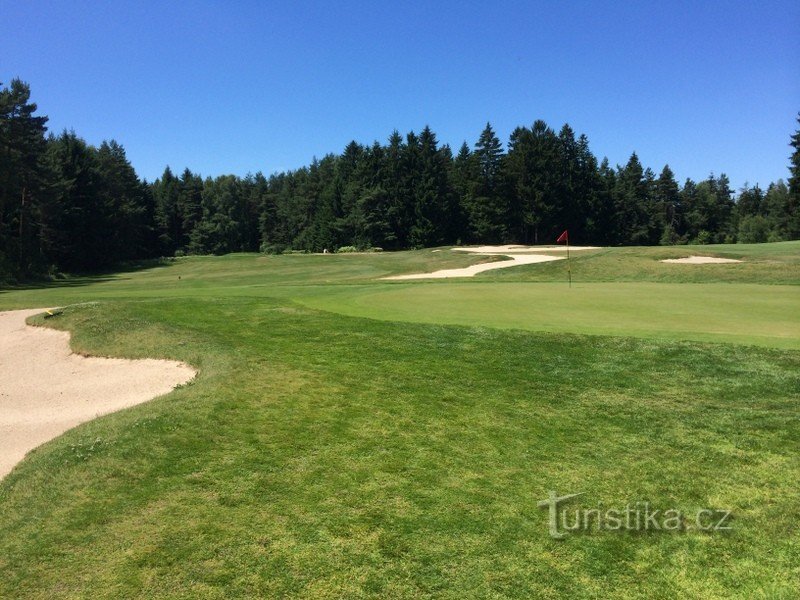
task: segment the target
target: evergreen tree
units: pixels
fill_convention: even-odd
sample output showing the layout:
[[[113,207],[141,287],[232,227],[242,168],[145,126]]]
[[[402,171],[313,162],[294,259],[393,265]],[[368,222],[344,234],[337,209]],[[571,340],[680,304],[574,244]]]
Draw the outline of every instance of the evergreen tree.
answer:
[[[795,196],[800,195],[800,128],[790,136],[790,146],[794,149],[790,158],[790,176],[788,182],[789,193]],[[798,113],[797,121],[800,125],[800,113]]]
[[[593,209],[598,203],[598,196],[601,192],[601,183],[597,160],[589,147],[588,138],[583,134],[578,137],[572,194],[570,202],[571,214],[568,218],[567,223],[571,223],[576,235],[573,239],[578,240],[589,240],[590,221],[593,226],[595,221],[591,220],[593,215]]]
[[[699,193],[697,184],[688,177],[685,181],[680,193],[680,204],[682,208],[682,218],[679,223],[678,235],[682,239],[688,241],[696,240],[704,225],[703,214],[699,207]]]
[[[557,231],[563,224],[559,218],[554,218],[561,191],[559,187],[561,162],[559,141],[554,131],[539,119],[531,129],[517,128],[511,135],[507,159],[511,201],[510,205],[511,225],[516,232],[513,236],[519,242],[537,244],[552,240]]]
[[[97,152],[97,188],[98,200],[97,204],[106,220],[105,227],[107,231],[113,231],[113,235],[102,236],[100,241],[105,248],[104,256],[108,264],[145,257],[152,252],[153,233],[152,210],[148,204],[151,199],[127,158],[123,147],[113,140],[109,142],[103,142]]]
[[[436,246],[454,240],[449,229],[454,218],[453,209],[452,192],[449,186],[447,156],[439,149],[435,134],[427,125],[421,133],[419,139],[419,177],[414,188],[415,216],[410,238],[411,244],[416,247],[425,247]]]
[[[649,239],[649,215],[646,209],[648,190],[644,170],[635,151],[624,168],[618,167],[617,171],[616,186],[614,190],[615,219],[617,223],[618,241],[625,245],[637,245],[646,244]]]
[[[735,233],[733,219],[734,204],[728,178],[723,174],[717,177],[712,174],[706,180],[698,184],[694,219],[698,228],[696,240],[701,240],[705,243],[721,243],[727,241],[731,241]]]
[[[0,281],[5,276],[27,277],[40,268],[45,259],[41,252],[40,225],[42,207],[47,203],[47,196],[51,175],[47,170],[45,137],[47,117],[34,115],[38,106],[30,101],[30,86],[15,78],[8,88],[0,89]]]
[[[174,176],[169,166],[167,166],[161,178],[156,180],[151,188],[155,202],[155,218],[162,253],[171,256],[180,246],[183,241],[182,220],[179,210],[179,199],[181,191],[180,180]]]
[[[736,213],[739,218],[758,215],[763,211],[764,194],[758,185],[751,188],[746,182],[740,191],[736,203]]]
[[[416,241],[413,237],[413,232],[416,219],[416,192],[421,170],[420,161],[420,147],[419,138],[413,130],[406,134],[401,154],[400,185],[400,196],[405,217],[405,233],[406,247],[413,247]]]
[[[558,135],[559,167],[555,181],[557,199],[553,214],[554,225],[563,224],[564,228],[569,230],[573,240],[581,239],[584,232],[583,217],[580,213],[579,198],[582,193],[580,178],[579,152],[578,143],[572,129],[568,124],[564,124]]]
[[[391,214],[394,204],[391,196],[384,187],[386,178],[383,172],[387,164],[387,150],[376,141],[366,155],[361,168],[361,177],[363,184],[362,192],[358,201],[357,212],[360,217],[360,223],[355,240],[355,246],[366,249],[372,247],[386,248],[392,245],[396,239]]]
[[[770,185],[760,206],[760,213],[767,221],[770,231],[768,241],[779,241],[796,239],[800,236],[792,236],[793,227],[792,220],[797,218],[797,208],[794,204],[787,185],[782,179]]]
[[[202,199],[203,181],[202,177],[191,172],[190,168],[185,168],[180,178],[176,203],[176,220],[179,220],[180,239],[176,245],[183,250],[189,246],[192,232],[202,218]],[[172,231],[178,232],[178,222],[172,225]],[[167,209],[166,213],[171,212]],[[165,204],[169,204],[169,200]]]
[[[477,195],[477,189],[480,184],[480,167],[476,156],[465,141],[453,161],[450,172],[450,184],[459,204],[459,212],[464,215],[465,223],[462,233],[462,241],[470,243],[483,242],[485,238],[482,223],[481,212],[475,202]]]
[[[241,221],[243,212],[243,201],[240,182],[236,176],[226,175],[215,179],[207,178],[204,184],[202,196],[203,217],[191,234],[190,249],[195,254],[223,254],[242,250],[242,232]]]
[[[383,164],[380,174],[380,185],[387,195],[387,215],[390,231],[384,243],[386,249],[398,249],[408,247],[408,243],[412,213],[410,209],[410,204],[406,199],[404,191],[404,157],[403,138],[396,129],[390,136],[384,154]]]
[[[465,205],[472,240],[487,243],[496,243],[505,239],[507,232],[508,211],[503,183],[503,153],[501,144],[488,121],[475,146],[474,158],[478,173],[466,172],[473,178],[469,183]]]
[[[51,138],[48,143],[48,151],[58,182],[56,187],[58,214],[49,215],[51,238],[48,243],[53,260],[63,269],[74,272],[97,269],[108,264],[107,247],[107,238],[114,234],[107,226],[109,222],[106,207],[100,199],[100,176],[98,170],[97,151],[73,132],[64,131],[60,136]]]
[[[591,192],[587,196],[585,223],[586,231],[585,235],[587,240],[604,245],[618,244],[620,239],[614,212],[614,192],[616,185],[616,172],[610,167],[608,159],[604,158],[596,172],[596,181]]]
[[[800,239],[800,128],[790,137],[790,146],[794,149],[790,159],[790,176],[788,182],[788,195],[785,213],[786,213],[785,228],[784,235],[786,239]],[[797,121],[800,125],[800,113],[798,113]]]
[[[655,183],[653,191],[654,197],[653,229],[659,230],[661,244],[677,244],[680,240],[679,232],[681,217],[682,219],[679,188],[672,171],[669,166],[665,165]]]
[[[225,176],[204,180],[186,168],[178,179],[169,168],[151,185],[139,180],[121,145],[112,140],[95,148],[70,131],[45,139],[47,117],[38,116],[27,85],[15,79],[7,89],[0,86],[0,280],[36,276],[51,268],[82,271],[109,267],[116,262],[182,251],[220,253],[261,249],[274,253],[290,248],[321,251],[350,245],[393,249],[437,245],[456,241],[546,243],[567,227],[572,239],[601,244],[637,244],[782,240],[800,237],[800,130],[792,134],[789,185],[779,181],[766,188],[744,186],[735,202],[727,176],[712,176],[698,184],[688,179],[680,190],[668,165],[657,176],[633,154],[625,166],[612,169],[605,158],[599,166],[586,137],[565,124],[557,134],[539,119],[531,128],[519,127],[510,136],[507,154],[490,124],[486,123],[473,152],[465,142],[454,157],[448,145],[440,145],[430,128],[403,137],[395,130],[385,145],[349,143],[340,156],[331,154],[300,169],[272,175]]]

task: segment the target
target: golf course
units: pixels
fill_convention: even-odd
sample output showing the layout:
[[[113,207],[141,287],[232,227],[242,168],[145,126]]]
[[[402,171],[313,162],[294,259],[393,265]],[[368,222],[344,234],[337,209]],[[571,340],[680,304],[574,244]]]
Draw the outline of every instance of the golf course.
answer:
[[[442,248],[374,253],[195,256],[143,263],[110,273],[0,289],[0,310],[60,308],[28,318],[28,325],[68,331],[73,353],[89,356],[180,361],[196,371],[195,378],[163,396],[90,420],[32,450],[0,483],[0,598],[266,598],[795,598],[800,580],[800,241],[762,244],[595,248],[572,252],[571,258],[483,271],[472,277],[391,281],[388,277],[464,268],[505,258]],[[554,537],[548,532],[548,510],[538,505],[551,494],[581,496],[564,504],[572,521],[576,510],[644,506],[683,514],[678,529],[585,527]],[[725,528],[699,529],[693,516],[700,511],[725,516]],[[735,259],[736,263],[683,265],[661,261],[693,256]]]

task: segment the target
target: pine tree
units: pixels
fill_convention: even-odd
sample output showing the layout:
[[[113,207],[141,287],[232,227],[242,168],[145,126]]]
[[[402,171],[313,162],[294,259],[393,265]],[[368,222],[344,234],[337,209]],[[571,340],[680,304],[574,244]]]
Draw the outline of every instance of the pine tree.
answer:
[[[685,181],[680,193],[680,202],[682,210],[682,218],[679,224],[678,234],[683,240],[690,241],[697,239],[704,225],[704,219],[702,211],[700,209],[700,193],[697,185],[692,179],[688,178]]]
[[[453,205],[452,191],[449,186],[446,155],[439,149],[435,134],[427,125],[421,133],[419,139],[419,177],[414,190],[415,209],[410,241],[414,247],[430,247],[453,241],[450,227],[455,216],[452,209]]]
[[[241,182],[235,175],[225,175],[215,179],[207,178],[204,184],[202,195],[203,217],[191,234],[190,251],[196,254],[223,254],[242,250],[242,233],[241,220],[243,212],[243,200],[241,190]]]
[[[573,226],[577,235],[573,238],[577,241],[584,240],[589,241],[590,225],[594,225],[593,214],[593,208],[598,205],[598,197],[601,192],[601,182],[597,159],[590,150],[587,136],[581,133],[577,142],[577,168],[575,185],[571,204],[574,212]]]
[[[680,239],[678,233],[681,213],[679,187],[675,179],[674,174],[668,165],[665,165],[655,183],[653,191],[653,216],[652,227],[660,236],[660,243],[666,245],[678,243]]]
[[[578,202],[578,198],[581,193],[580,184],[579,148],[574,132],[568,124],[564,124],[558,135],[559,167],[554,179],[556,198],[557,198],[553,213],[554,222],[562,224],[564,229],[569,229],[573,240],[581,239],[583,235],[583,217],[580,213]]]
[[[619,235],[615,219],[613,195],[616,184],[616,172],[610,167],[608,159],[604,158],[593,176],[587,173],[587,178],[592,176],[595,180],[587,197],[587,205],[585,218],[586,228],[586,240],[594,243],[609,245],[619,243]]]
[[[30,101],[30,86],[15,78],[8,88],[0,89],[0,280],[4,272],[22,277],[30,276],[44,265],[39,235],[42,206],[47,202],[46,197],[51,176],[47,169],[45,136],[47,117],[34,115],[38,106]]]
[[[153,184],[152,189],[155,202],[155,216],[162,253],[171,256],[179,248],[183,240],[182,219],[179,210],[179,199],[181,191],[180,180],[174,176],[169,166],[167,166],[161,178],[156,180]]]
[[[739,243],[759,243],[769,241],[772,225],[765,215],[765,195],[758,185],[751,188],[746,182],[736,200],[734,220],[737,233],[736,237]]]
[[[62,268],[71,272],[93,270],[108,264],[106,240],[114,233],[106,227],[109,222],[106,207],[100,197],[100,177],[96,150],[73,132],[64,131],[60,136],[51,138],[48,143],[49,159],[55,171],[58,183],[56,189],[59,216],[51,215],[51,229],[55,234],[49,243],[54,261]]]
[[[498,243],[506,237],[506,225],[508,218],[508,208],[503,188],[503,154],[502,145],[488,121],[476,144],[474,155],[479,175],[469,192],[470,196],[467,202],[469,227],[473,238],[477,241],[487,243]]]
[[[795,196],[800,196],[800,128],[791,135],[790,142],[790,146],[794,149],[790,159],[790,176],[788,181],[789,193]],[[797,121],[800,125],[800,113],[798,113]]]
[[[620,236],[619,242],[626,245],[645,245],[651,242],[651,214],[649,205],[650,201],[649,197],[652,174],[645,171],[636,153],[634,151],[625,167],[618,170],[614,195],[616,219]]]
[[[511,205],[510,210],[513,230],[518,232],[514,236],[518,242],[536,244],[552,241],[563,226],[561,215],[557,215],[560,199],[563,195],[560,186],[562,179],[561,168],[562,164],[559,137],[543,121],[537,120],[531,129],[517,128],[511,135],[507,158]]]
[[[387,218],[391,232],[384,242],[386,249],[398,249],[408,247],[412,215],[410,208],[410,203],[406,198],[404,187],[404,155],[403,138],[396,129],[389,137],[384,155],[383,166],[381,170],[381,186],[387,195]]]
[[[796,210],[792,211],[792,199],[787,185],[783,180],[779,180],[770,185],[760,205],[760,212],[767,220],[770,230],[769,241],[780,241],[792,239],[791,234],[792,227],[791,222],[793,218],[797,218]]]
[[[500,185],[503,150],[501,143],[488,121],[476,144],[475,153],[480,170],[481,178],[481,182],[488,192],[491,192]]]
[[[179,190],[176,202],[177,217],[180,221],[180,228],[181,236],[177,247],[184,249],[188,247],[192,232],[202,218],[202,198],[203,180],[201,176],[193,173],[189,168],[185,168],[180,178]],[[173,229],[177,230],[177,223]]]
[[[736,203],[736,212],[738,217],[754,216],[760,214],[763,208],[764,194],[757,184],[751,188],[746,182],[739,193]]]
[[[790,176],[788,182],[788,200],[785,212],[786,216],[785,235],[786,239],[800,239],[800,128],[790,137],[790,145],[794,150],[790,158]],[[800,113],[798,113],[797,121],[800,125]]]
[[[113,231],[114,235],[104,236],[104,256],[109,264],[148,256],[153,232],[152,214],[148,206],[148,197],[144,187],[127,158],[123,147],[114,140],[108,142],[103,142],[97,152],[97,183],[98,203],[106,220],[106,231]]]
[[[454,159],[451,170],[451,186],[457,198],[460,213],[464,215],[465,223],[460,236],[463,242],[476,243],[483,242],[485,238],[480,226],[480,213],[475,203],[478,188],[481,179],[480,168],[476,156],[465,141],[461,146],[458,153]]]

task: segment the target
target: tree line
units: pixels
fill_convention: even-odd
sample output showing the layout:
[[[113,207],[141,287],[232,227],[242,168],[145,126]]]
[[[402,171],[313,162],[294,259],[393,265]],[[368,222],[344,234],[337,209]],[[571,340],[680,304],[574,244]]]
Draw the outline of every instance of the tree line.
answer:
[[[94,271],[128,261],[185,254],[219,254],[242,251],[283,252],[288,250],[319,251],[350,247],[394,250],[461,243],[550,243],[567,227],[574,242],[604,245],[640,245],[775,241],[800,238],[800,129],[791,136],[790,177],[763,188],[746,185],[735,195],[725,174],[679,184],[668,165],[658,174],[643,166],[635,152],[621,167],[596,158],[585,135],[578,135],[566,124],[557,132],[541,120],[513,131],[505,148],[488,122],[472,148],[465,142],[455,154],[428,126],[419,133],[392,133],[385,144],[362,145],[351,141],[340,155],[330,154],[304,168],[270,175],[203,177],[187,168],[177,176],[169,167],[152,184],[139,178],[119,143],[112,140],[93,147],[70,130],[57,135],[47,134],[47,116],[37,116],[28,85],[17,79],[0,89],[0,282],[49,274]]]

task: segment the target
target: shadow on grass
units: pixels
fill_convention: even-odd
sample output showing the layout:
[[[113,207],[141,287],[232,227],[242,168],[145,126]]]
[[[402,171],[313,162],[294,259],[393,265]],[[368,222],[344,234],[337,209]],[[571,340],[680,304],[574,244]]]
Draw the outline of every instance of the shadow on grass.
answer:
[[[109,281],[119,281],[131,278],[123,275],[127,273],[133,273],[146,270],[165,268],[174,265],[174,259],[160,258],[120,264],[105,270],[92,273],[77,273],[54,278],[24,281],[15,283],[8,283],[0,282],[0,294],[13,291],[46,289],[60,287],[76,287]]]

